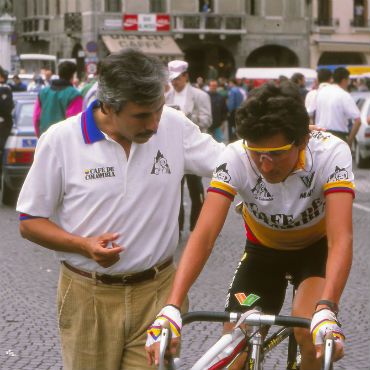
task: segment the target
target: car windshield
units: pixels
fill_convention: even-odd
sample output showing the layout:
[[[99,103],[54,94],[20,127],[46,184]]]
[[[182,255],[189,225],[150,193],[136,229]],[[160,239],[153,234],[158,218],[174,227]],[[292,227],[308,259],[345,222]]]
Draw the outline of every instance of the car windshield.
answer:
[[[33,117],[34,103],[32,102],[28,102],[30,103],[25,103],[21,104],[17,113],[16,122],[15,122],[18,127],[26,127],[33,126],[33,122],[32,117]]]

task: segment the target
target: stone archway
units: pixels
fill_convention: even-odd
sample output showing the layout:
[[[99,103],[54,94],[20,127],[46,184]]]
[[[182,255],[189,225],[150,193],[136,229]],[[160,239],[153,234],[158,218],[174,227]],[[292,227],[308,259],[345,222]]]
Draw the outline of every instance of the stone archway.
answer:
[[[207,80],[208,66],[213,65],[218,72],[218,76],[220,76],[228,78],[232,76],[235,68],[235,61],[229,50],[219,45],[210,43],[208,44],[198,44],[185,49],[185,59],[189,64],[189,73],[190,81],[193,82],[200,76]]]
[[[366,59],[363,53],[357,52],[323,52],[318,61],[317,65],[359,65],[366,64]]]
[[[292,50],[286,47],[278,45],[266,45],[256,49],[250,53],[245,62],[245,66],[250,67],[295,67],[299,66],[299,62],[298,57]]]

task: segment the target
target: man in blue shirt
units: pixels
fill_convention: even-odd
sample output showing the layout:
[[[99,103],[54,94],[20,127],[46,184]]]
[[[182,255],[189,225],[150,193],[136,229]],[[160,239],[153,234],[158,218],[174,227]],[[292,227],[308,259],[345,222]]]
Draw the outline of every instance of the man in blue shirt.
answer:
[[[243,100],[243,98],[242,94],[238,88],[236,79],[231,79],[229,82],[230,91],[229,89],[228,108],[229,113],[228,116],[228,126],[229,142],[235,141],[236,137],[235,128],[235,113],[238,107],[239,107]]]

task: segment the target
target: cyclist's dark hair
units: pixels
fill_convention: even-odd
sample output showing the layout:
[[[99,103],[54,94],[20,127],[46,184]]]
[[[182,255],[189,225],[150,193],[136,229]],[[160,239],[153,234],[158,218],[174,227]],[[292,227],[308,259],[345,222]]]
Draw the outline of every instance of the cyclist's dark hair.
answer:
[[[60,63],[58,67],[58,72],[59,78],[65,80],[70,81],[73,76],[77,69],[77,68],[76,64],[70,61],[65,61],[61,63]]]
[[[318,82],[319,84],[323,82],[329,82],[332,77],[332,73],[330,69],[326,68],[322,68],[318,70],[317,75]]]
[[[346,68],[342,67],[338,67],[334,70],[333,75],[333,79],[334,83],[339,84],[343,79],[347,79],[349,77],[350,73]]]
[[[99,62],[98,67],[98,85],[97,96],[98,100],[114,110],[117,114],[125,105],[129,101],[139,105],[147,105],[152,104],[159,100],[164,94],[168,81],[168,69],[157,57],[146,54],[139,50],[131,48],[127,48],[115,53],[111,54]]]
[[[309,132],[309,118],[301,95],[297,86],[290,81],[285,81],[278,85],[271,81],[252,90],[248,96],[247,100],[243,102],[236,113],[236,126],[237,134],[243,139],[253,142],[257,142],[264,138],[268,138],[276,134],[281,133],[290,142],[294,141],[295,145],[301,144],[306,136]]]

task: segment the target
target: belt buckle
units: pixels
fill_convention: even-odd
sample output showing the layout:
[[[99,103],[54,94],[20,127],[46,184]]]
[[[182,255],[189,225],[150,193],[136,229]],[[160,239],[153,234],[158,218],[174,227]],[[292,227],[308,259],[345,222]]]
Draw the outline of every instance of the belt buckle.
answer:
[[[131,279],[133,275],[123,275],[121,278],[122,284],[124,285],[129,284],[129,280]]]

